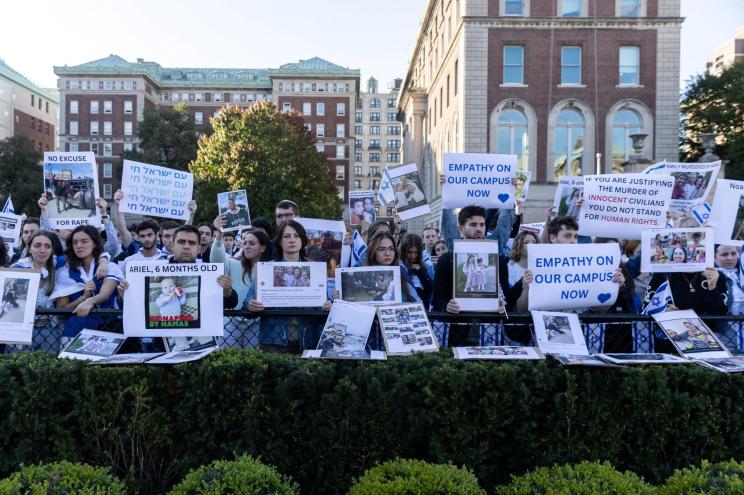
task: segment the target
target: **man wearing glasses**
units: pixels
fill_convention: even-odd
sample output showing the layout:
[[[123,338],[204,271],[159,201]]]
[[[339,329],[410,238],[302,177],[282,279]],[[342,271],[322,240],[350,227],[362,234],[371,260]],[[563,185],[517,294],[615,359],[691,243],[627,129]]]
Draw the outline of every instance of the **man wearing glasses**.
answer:
[[[300,216],[299,213],[299,207],[293,202],[289,200],[282,200],[276,205],[275,210],[275,216],[276,224],[277,228],[282,224],[288,221],[293,220]]]

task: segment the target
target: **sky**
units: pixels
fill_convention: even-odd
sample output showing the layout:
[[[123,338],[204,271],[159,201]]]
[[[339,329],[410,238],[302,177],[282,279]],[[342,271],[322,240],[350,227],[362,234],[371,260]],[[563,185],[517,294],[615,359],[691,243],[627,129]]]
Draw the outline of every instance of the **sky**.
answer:
[[[9,65],[43,87],[56,87],[53,65],[75,65],[116,54],[131,62],[141,58],[169,67],[275,68],[282,64],[318,56],[339,65],[361,70],[363,91],[368,77],[376,76],[383,91],[394,78],[405,76],[427,0],[313,0],[258,1],[254,0],[165,0],[3,0],[2,16],[4,20],[0,34],[0,57]],[[744,26],[744,0],[682,0],[683,23],[681,46],[681,85],[692,75],[703,71],[715,48],[733,36],[737,27]]]

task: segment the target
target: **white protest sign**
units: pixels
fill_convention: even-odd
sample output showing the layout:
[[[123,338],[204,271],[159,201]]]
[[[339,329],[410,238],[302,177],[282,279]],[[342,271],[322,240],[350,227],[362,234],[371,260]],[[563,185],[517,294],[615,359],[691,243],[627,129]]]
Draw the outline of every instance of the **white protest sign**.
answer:
[[[652,174],[667,174],[675,178],[675,184],[673,189],[671,207],[675,210],[680,211],[705,202],[713,186],[720,168],[721,161],[706,163],[690,163],[666,162],[647,168],[643,173]]]
[[[691,273],[702,272],[708,267],[713,265],[714,254],[713,229],[705,228],[681,228],[677,229],[647,230],[642,231],[641,254],[641,272],[648,273],[684,272]]]
[[[718,244],[741,246],[744,242],[744,181],[738,181],[718,179],[715,196],[709,222],[715,230],[714,241]]]
[[[125,194],[119,205],[119,212],[183,220],[188,220],[189,216],[188,205],[192,198],[194,180],[191,173],[128,160],[124,160],[121,190]]]
[[[90,152],[44,152],[44,195],[48,201],[46,211],[51,228],[72,229],[80,225],[92,225],[98,228],[101,224],[100,217],[96,202],[99,197],[98,170],[94,153]]]
[[[442,208],[456,208],[471,205],[478,205],[488,208],[514,208],[515,188],[513,182],[516,172],[517,155],[509,155],[474,153],[444,153],[444,168],[445,182],[442,189]]]
[[[568,313],[537,311],[532,311],[536,342],[540,350],[545,353],[554,353],[574,355],[588,355],[589,353],[578,316],[574,313]]]
[[[14,248],[18,247],[20,238],[21,227],[23,221],[23,217],[10,213],[0,213],[0,236],[6,244],[8,246]]]
[[[188,264],[156,262],[141,262],[129,261],[126,267],[126,279],[129,285],[124,295],[123,322],[124,334],[128,337],[167,337],[222,336],[224,332],[222,319],[223,307],[223,290],[216,280],[224,271],[222,263],[208,263]]]
[[[584,204],[580,211],[578,221],[581,235],[641,240],[641,230],[652,228],[664,228],[674,181],[670,176],[640,174],[608,174],[584,176]]]
[[[529,310],[554,310],[587,308],[614,304],[618,294],[618,285],[612,281],[615,270],[619,267],[621,255],[618,244],[613,243],[603,244],[528,244],[528,269],[531,270],[534,278],[529,287]]]
[[[539,223],[534,223],[520,224],[518,231],[518,233],[523,232],[529,232],[535,234],[536,236],[540,236],[545,226],[545,222],[537,222]]]
[[[561,177],[558,185],[556,189],[553,206],[558,216],[569,216],[577,218],[579,211],[578,202],[582,195],[584,184],[584,177],[567,176],[569,177]]]
[[[37,299],[40,282],[40,273],[23,270],[1,270],[0,275],[0,290],[2,290],[2,301],[0,301],[0,342],[7,343],[31,344],[32,340]]]

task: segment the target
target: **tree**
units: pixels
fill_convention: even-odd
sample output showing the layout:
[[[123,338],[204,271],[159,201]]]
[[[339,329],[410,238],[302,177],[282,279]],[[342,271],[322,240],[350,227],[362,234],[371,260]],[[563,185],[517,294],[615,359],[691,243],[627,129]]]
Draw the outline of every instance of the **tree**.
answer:
[[[689,81],[681,101],[681,111],[685,119],[685,130],[681,138],[682,155],[686,161],[696,161],[703,153],[701,134],[706,133],[718,133],[724,142],[716,147],[715,153],[730,163],[725,170],[727,178],[743,179],[744,173],[744,63],[737,63],[727,68],[718,76],[711,74],[698,75]]]
[[[25,213],[31,216],[38,216],[37,202],[43,191],[43,170],[41,164],[42,154],[36,151],[30,139],[23,137],[12,137],[0,141],[0,208],[4,205],[7,198],[10,194],[17,214]]]
[[[274,105],[267,102],[259,102],[244,110],[234,107],[226,107],[212,121],[213,135],[201,139],[197,158],[188,166],[195,177],[201,219],[211,221],[217,213],[216,193],[245,188],[249,198],[251,216],[273,219],[275,204],[284,199],[292,200],[301,207],[301,216],[332,219],[340,219],[341,209],[334,178],[323,155],[319,154],[301,116],[297,113],[279,113]]]
[[[198,144],[197,130],[193,115],[185,103],[180,103],[172,107],[149,107],[144,110],[143,120],[138,124],[138,135],[142,152],[128,152],[123,156],[124,158],[186,171],[188,165],[196,156]],[[204,131],[206,135],[211,132],[211,127],[207,127]]]

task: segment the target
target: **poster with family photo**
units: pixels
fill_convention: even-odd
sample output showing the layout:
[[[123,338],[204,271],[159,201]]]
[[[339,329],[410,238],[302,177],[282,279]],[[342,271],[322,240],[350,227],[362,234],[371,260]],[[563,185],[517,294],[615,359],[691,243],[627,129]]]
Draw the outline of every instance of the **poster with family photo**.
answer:
[[[364,223],[370,225],[376,221],[375,199],[376,195],[374,191],[368,190],[363,191],[349,191],[349,212],[350,224],[355,226]]]
[[[536,311],[531,311],[537,344],[542,353],[559,354],[588,355],[589,353],[577,314],[571,313]]]
[[[40,281],[40,273],[31,271],[0,270],[0,288],[2,288],[2,300],[0,304],[0,343],[17,344],[31,344],[32,340],[36,306]]]
[[[526,201],[531,177],[531,172],[528,170],[517,170],[516,173],[515,198],[523,203]]]
[[[89,224],[97,227],[101,226],[100,213],[95,202],[99,197],[98,170],[94,153],[90,152],[45,152],[43,165],[44,195],[47,200],[46,211],[51,228],[66,229],[73,229],[77,226]]]
[[[430,208],[427,201],[421,179],[417,167],[415,163],[408,164],[388,169],[390,179],[394,195],[394,203],[397,213],[403,221],[424,215],[430,212]]]
[[[556,189],[553,205],[558,216],[570,216],[574,218],[578,218],[579,212],[579,201],[583,193],[584,181],[583,177],[570,176],[572,177],[561,177],[558,185]]]
[[[0,236],[7,246],[15,249],[19,243],[23,218],[21,216],[9,213],[0,213]]]
[[[679,310],[677,311],[669,311],[653,314],[654,319],[681,355],[691,358],[726,358],[731,356],[727,349],[720,343],[714,333],[698,316],[693,310]]]
[[[222,229],[223,232],[233,232],[242,230],[251,227],[251,222],[249,210],[248,198],[245,190],[237,190],[235,191],[225,192],[217,194],[219,213],[223,216],[225,223]]]
[[[623,365],[655,365],[678,364],[689,364],[693,361],[675,355],[663,353],[604,353],[594,355],[612,364]]]
[[[516,346],[484,346],[480,347],[454,347],[453,351],[455,359],[466,360],[540,360],[545,358],[538,348],[534,347]]]
[[[454,283],[453,292],[453,297],[463,311],[497,311],[500,304],[498,286],[499,281],[498,256],[499,250],[497,241],[478,240],[454,240],[453,245],[454,261],[453,266],[454,271],[453,278]]]
[[[710,358],[694,359],[695,363],[723,373],[744,373],[744,356],[731,356],[733,357],[721,358]]]
[[[408,355],[419,352],[436,352],[439,348],[439,343],[432,329],[422,303],[405,304],[377,307],[377,314],[387,355]]]
[[[340,263],[343,239],[346,232],[346,227],[343,221],[328,220],[299,217],[294,219],[305,228],[308,239],[308,244],[306,248],[306,256],[309,261],[322,262],[326,263],[331,278],[335,269]]]
[[[375,307],[341,301],[335,301],[332,306],[320,337],[317,348],[319,350],[350,351],[364,351],[375,315]]]
[[[642,231],[642,245],[641,271],[645,273],[684,272],[692,273],[701,272],[713,264],[714,250],[713,229],[705,228],[693,228],[691,229],[651,229]]]
[[[654,167],[649,167],[650,173],[663,173],[671,175],[675,180],[671,198],[671,209],[675,211],[681,211],[705,202],[716,180],[721,165],[720,161],[706,163],[690,163],[664,162]]]
[[[327,299],[327,269],[325,263],[315,262],[258,262],[257,267],[257,287],[256,292],[257,300],[261,301],[265,307],[321,307]]]
[[[221,318],[210,318],[209,315],[222,314],[223,306],[223,289],[217,282],[218,277],[223,274],[222,264],[210,263],[188,264],[153,262],[127,262],[125,277],[129,285],[124,295],[123,325],[125,334],[129,337],[171,337],[222,336],[224,332]]]
[[[368,350],[364,349],[360,350],[339,350],[325,349],[323,350],[318,349],[314,350],[304,350],[301,358],[341,360],[387,360],[386,352],[382,351]]]
[[[83,329],[61,352],[58,357],[72,359],[94,361],[112,356],[116,353],[126,340],[125,336],[121,334],[87,329]]]
[[[387,305],[402,302],[401,275],[399,266],[371,266],[367,267],[347,267],[335,269],[335,286],[343,301],[368,305]]]

